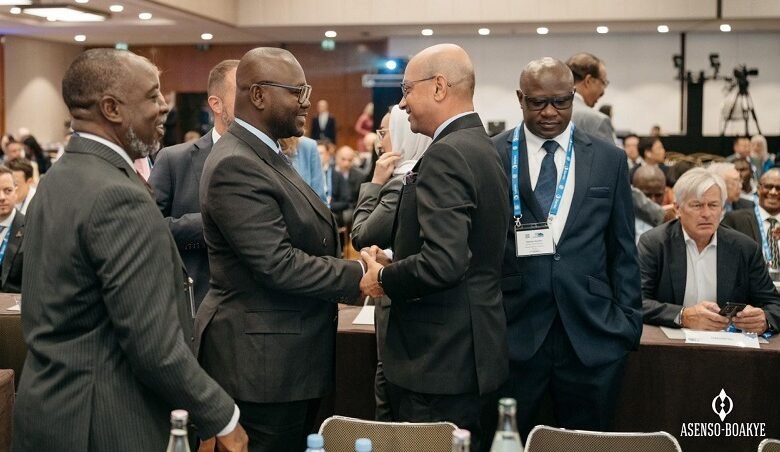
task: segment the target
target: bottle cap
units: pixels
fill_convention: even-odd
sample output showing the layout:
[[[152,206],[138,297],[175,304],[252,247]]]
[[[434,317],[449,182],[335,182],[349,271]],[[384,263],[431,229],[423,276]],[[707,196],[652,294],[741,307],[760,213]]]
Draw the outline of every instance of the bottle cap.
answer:
[[[470,446],[470,440],[471,434],[469,430],[463,429],[457,429],[452,431],[452,441],[454,445],[466,445]]]
[[[366,438],[360,438],[356,440],[355,445],[355,452],[371,452],[372,448],[372,443],[370,439]]]
[[[499,405],[507,407],[516,407],[516,400],[512,398],[501,398],[499,401]]]
[[[182,421],[186,422],[188,418],[188,413],[186,410],[180,409],[176,409],[178,410],[173,410],[171,413],[171,421]]]
[[[307,447],[309,448],[316,449],[324,447],[324,439],[322,435],[316,434],[309,434],[307,437]]]

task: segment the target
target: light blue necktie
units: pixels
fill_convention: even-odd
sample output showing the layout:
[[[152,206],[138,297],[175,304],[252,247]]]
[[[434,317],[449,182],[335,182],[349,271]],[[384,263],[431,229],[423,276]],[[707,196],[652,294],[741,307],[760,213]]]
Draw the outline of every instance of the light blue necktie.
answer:
[[[552,140],[548,140],[543,143],[543,147],[547,154],[543,158],[539,175],[535,189],[534,194],[542,210],[543,216],[543,220],[547,219],[552,202],[555,194],[557,182],[557,170],[554,160],[554,154],[558,147],[558,143]]]

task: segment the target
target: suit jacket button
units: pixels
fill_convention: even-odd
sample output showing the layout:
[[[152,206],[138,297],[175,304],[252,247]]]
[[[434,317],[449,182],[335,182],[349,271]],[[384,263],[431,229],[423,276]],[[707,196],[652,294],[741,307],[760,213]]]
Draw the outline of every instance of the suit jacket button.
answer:
[[[560,254],[556,253],[557,254],[554,254],[553,258],[555,261],[559,261],[561,258]]]

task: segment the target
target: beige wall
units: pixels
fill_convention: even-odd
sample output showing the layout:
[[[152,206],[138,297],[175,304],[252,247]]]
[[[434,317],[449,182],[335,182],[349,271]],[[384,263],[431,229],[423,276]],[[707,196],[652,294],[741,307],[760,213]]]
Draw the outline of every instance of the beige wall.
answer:
[[[5,36],[5,53],[5,131],[14,133],[21,127],[27,127],[41,144],[61,141],[65,130],[63,123],[69,117],[61,97],[61,81],[65,71],[71,62],[82,50],[81,46],[69,45],[12,36]]]

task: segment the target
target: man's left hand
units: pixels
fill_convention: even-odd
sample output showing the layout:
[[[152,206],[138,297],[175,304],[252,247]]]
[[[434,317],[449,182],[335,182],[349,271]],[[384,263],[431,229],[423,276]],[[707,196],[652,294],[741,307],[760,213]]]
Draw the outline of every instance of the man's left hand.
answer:
[[[377,262],[377,247],[372,247],[370,250],[361,250],[361,257],[366,265],[366,272],[360,282],[360,289],[363,294],[373,297],[380,297],[384,295],[384,291],[378,281],[378,272],[383,266]]]
[[[767,330],[768,326],[765,311],[762,309],[748,305],[741,312],[737,313],[733,320],[735,327],[743,331],[761,334]]]

